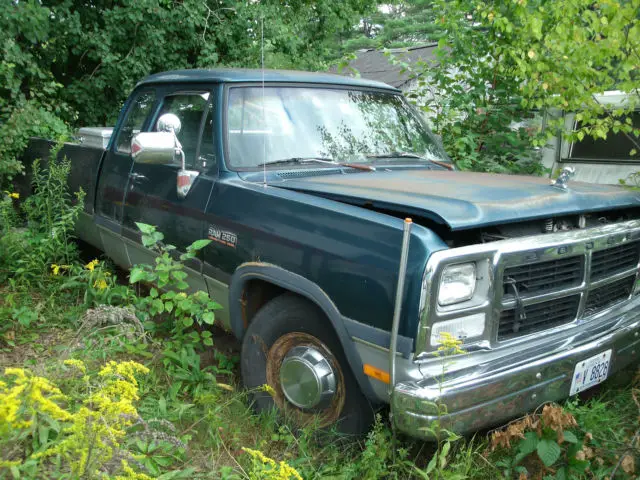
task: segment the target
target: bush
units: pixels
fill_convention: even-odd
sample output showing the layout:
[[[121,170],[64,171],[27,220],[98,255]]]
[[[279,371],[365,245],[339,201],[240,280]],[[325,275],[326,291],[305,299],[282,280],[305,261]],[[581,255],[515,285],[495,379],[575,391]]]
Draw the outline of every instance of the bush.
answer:
[[[7,121],[0,125],[0,164],[0,187],[7,187],[10,181],[17,175],[23,173],[24,169],[21,159],[23,153],[31,137],[41,137],[53,140],[57,142],[63,141],[69,138],[70,131],[66,124],[52,113],[33,102],[27,102],[22,106],[13,110]]]

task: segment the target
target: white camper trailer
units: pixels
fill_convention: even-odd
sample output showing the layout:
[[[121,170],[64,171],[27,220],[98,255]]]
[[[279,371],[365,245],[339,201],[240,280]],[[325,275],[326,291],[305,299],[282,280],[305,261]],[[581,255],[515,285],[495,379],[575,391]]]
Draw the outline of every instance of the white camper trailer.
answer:
[[[622,132],[615,133],[610,131],[606,140],[599,139],[595,140],[589,136],[585,136],[582,141],[571,142],[565,139],[556,137],[549,142],[542,152],[542,161],[545,167],[551,169],[551,176],[555,176],[557,172],[566,167],[575,167],[575,175],[572,180],[605,184],[619,184],[621,180],[628,180],[630,176],[640,171],[640,150],[636,146],[640,141],[639,137],[631,137]],[[618,106],[624,108],[628,105],[629,95],[619,91],[610,91],[596,97],[601,104],[614,108]],[[574,113],[563,112],[565,129],[569,130],[578,128]],[[630,114],[634,128],[640,128],[640,107]],[[634,148],[638,153],[631,155]]]

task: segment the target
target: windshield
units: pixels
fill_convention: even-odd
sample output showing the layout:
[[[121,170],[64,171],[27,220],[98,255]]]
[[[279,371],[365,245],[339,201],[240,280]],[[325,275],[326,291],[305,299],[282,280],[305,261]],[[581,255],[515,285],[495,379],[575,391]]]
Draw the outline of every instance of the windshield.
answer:
[[[448,161],[446,156],[417,114],[399,94],[338,89],[281,87],[233,87],[229,94],[227,125],[228,144],[227,157],[230,168],[247,168],[258,167],[265,163],[316,158],[338,162],[367,163],[382,162],[411,162]]]

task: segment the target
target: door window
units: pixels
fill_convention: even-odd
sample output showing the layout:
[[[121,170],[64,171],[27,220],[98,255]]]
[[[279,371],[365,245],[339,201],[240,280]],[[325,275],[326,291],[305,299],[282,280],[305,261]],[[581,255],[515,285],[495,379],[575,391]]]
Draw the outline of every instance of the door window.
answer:
[[[181,124],[181,129],[177,136],[182,146],[185,156],[185,168],[192,169],[197,165],[196,158],[198,141],[202,126],[204,114],[208,111],[209,92],[203,92],[201,93],[191,93],[170,95],[165,97],[158,118],[164,114],[169,113],[175,114],[180,120]],[[154,130],[157,131],[157,121]]]
[[[211,105],[209,105],[208,112],[204,122],[201,142],[198,156],[198,160],[196,163],[196,170],[211,172],[217,165],[214,148],[214,136],[213,113],[213,109]]]
[[[131,142],[133,135],[140,132],[146,120],[150,113],[155,100],[155,91],[144,91],[139,94],[130,106],[123,124],[116,140],[116,148],[119,153],[131,154]]]

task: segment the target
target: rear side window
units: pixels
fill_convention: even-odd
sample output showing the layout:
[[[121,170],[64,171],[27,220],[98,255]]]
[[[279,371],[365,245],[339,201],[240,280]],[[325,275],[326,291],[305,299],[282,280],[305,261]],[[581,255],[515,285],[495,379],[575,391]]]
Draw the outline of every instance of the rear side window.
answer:
[[[145,121],[149,115],[155,102],[156,96],[154,91],[144,91],[139,94],[130,106],[123,124],[116,140],[116,148],[119,153],[131,153],[131,141],[133,136],[141,131]]]
[[[610,131],[605,140],[601,139],[594,139],[590,136],[585,136],[582,141],[576,141],[571,148],[570,158],[578,159],[601,160],[631,160],[638,159],[638,156],[632,156],[631,151],[638,148],[636,146],[640,139],[632,133],[628,134],[621,132],[616,133]],[[634,111],[629,115],[634,129],[640,129],[640,111]],[[581,127],[579,122],[577,128]],[[623,117],[622,121],[626,121]]]

